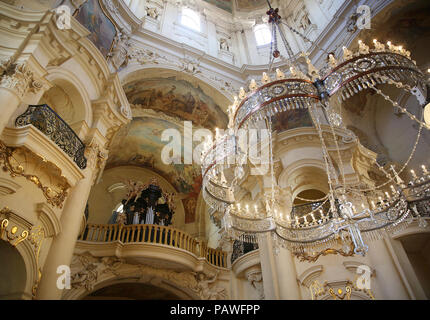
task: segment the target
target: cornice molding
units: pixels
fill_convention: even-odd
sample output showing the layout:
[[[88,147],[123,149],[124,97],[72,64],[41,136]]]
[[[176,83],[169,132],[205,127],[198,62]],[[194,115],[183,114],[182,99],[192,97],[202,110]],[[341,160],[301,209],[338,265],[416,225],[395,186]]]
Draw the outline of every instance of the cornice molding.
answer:
[[[10,179],[2,178],[0,178],[0,196],[3,196],[12,194],[17,192],[21,187],[22,186]]]
[[[309,268],[304,271],[298,278],[299,283],[303,286],[308,287],[311,285],[313,281],[317,279],[323,272],[324,270],[324,266],[322,265],[317,265]]]

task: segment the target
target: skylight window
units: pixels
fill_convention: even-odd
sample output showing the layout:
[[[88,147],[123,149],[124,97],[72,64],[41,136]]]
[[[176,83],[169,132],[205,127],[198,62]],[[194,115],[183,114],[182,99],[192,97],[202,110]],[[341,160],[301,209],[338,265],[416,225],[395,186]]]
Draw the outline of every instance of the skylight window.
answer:
[[[268,44],[271,43],[272,39],[271,31],[268,25],[266,24],[261,24],[256,26],[255,25],[254,31],[255,39],[256,37],[257,46],[263,46]]]
[[[182,12],[181,23],[184,26],[196,31],[200,31],[201,27],[200,22],[200,17],[198,13],[188,8],[183,8]]]

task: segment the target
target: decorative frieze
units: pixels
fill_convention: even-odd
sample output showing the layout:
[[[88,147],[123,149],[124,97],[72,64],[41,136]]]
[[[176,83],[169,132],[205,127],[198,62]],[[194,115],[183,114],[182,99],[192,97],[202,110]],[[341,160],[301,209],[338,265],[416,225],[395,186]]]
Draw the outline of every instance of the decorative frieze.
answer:
[[[74,256],[71,265],[72,269],[71,284],[73,290],[85,289],[85,291],[92,291],[98,283],[102,282],[104,278],[111,276],[122,278],[132,274],[134,278],[138,278],[143,283],[151,281],[155,278],[172,283],[177,286],[190,290],[205,300],[212,300],[227,299],[227,293],[225,288],[212,284],[217,281],[218,273],[210,275],[202,272],[197,273],[188,271],[184,272],[179,272],[161,267],[154,267],[142,264],[129,264],[123,259],[115,257],[95,257],[88,253],[80,254]]]

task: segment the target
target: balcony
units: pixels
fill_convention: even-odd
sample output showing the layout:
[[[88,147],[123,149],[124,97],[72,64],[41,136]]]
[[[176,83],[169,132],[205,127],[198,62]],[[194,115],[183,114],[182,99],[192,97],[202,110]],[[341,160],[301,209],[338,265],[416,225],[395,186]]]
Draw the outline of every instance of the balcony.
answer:
[[[260,249],[259,248],[257,243],[241,241],[239,240],[235,240],[233,244],[233,252],[231,258],[231,263],[233,264],[236,260],[250,252]]]
[[[81,169],[85,169],[87,164],[87,160],[84,156],[85,146],[76,134],[62,118],[46,104],[44,105],[30,105],[26,111],[16,119],[15,124],[17,128],[20,128],[31,124],[43,133],[65,152],[76,164]]]
[[[185,232],[169,227],[157,225],[133,224],[135,225],[109,224],[88,224],[84,232],[79,236],[76,248],[83,251],[91,251],[93,254],[103,256],[111,256],[115,255],[138,263],[148,259],[157,260],[158,263],[173,264],[179,267],[186,269],[198,270],[202,268],[201,263],[207,263],[213,267],[222,268],[227,268],[227,253],[220,250],[209,248],[205,242],[196,240]]]

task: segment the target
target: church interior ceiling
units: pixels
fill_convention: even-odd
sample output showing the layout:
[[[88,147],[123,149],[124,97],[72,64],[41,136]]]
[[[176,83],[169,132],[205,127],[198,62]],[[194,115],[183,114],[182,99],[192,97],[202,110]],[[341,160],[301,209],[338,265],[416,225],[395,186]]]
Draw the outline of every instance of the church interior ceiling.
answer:
[[[170,116],[177,117],[182,120],[187,121],[192,121],[194,125],[210,129],[223,128],[228,120],[226,115],[216,103],[199,87],[194,86],[186,80],[178,80],[174,77],[168,78],[158,78],[139,80],[134,81],[124,86],[125,92],[129,101],[135,108],[146,109],[151,109],[162,112]]]
[[[135,117],[128,125],[120,130],[113,144],[108,161],[107,168],[133,165],[150,169],[156,172],[167,179],[175,188],[183,202],[185,210],[185,223],[191,223],[195,221],[195,211],[202,184],[201,169],[197,164],[184,164],[183,158],[177,160],[178,164],[165,164],[161,158],[162,150],[169,142],[162,141],[161,137],[163,130],[170,129],[176,129],[182,133],[183,128],[178,123],[174,123],[166,120],[149,117]],[[179,147],[184,155],[184,147],[181,142]]]

